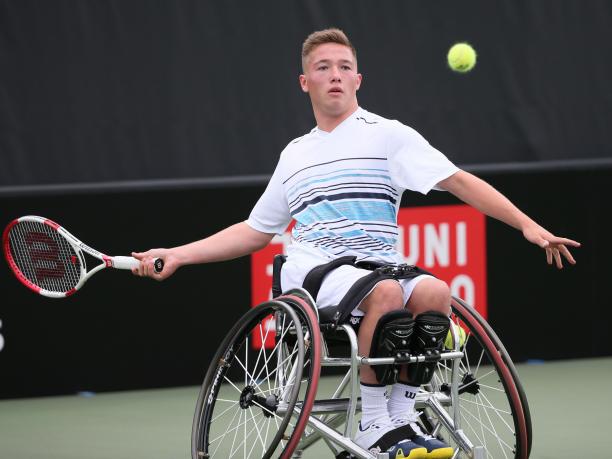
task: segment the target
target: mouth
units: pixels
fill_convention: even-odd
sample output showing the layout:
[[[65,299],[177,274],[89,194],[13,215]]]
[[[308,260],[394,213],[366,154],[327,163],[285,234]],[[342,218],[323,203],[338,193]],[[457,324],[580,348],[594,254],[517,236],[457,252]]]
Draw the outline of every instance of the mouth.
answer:
[[[342,89],[338,87],[333,87],[335,88],[331,88],[328,92],[330,94],[342,94],[343,92],[343,90]]]

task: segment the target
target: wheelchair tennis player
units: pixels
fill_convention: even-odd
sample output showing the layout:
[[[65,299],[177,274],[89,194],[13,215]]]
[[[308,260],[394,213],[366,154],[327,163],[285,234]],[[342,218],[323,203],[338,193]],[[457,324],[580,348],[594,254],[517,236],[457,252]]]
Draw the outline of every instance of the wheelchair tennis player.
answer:
[[[417,267],[412,267],[396,279],[386,279],[367,284],[372,266],[403,264],[403,257],[395,248],[398,236],[397,215],[403,191],[407,189],[426,194],[431,190],[447,191],[485,214],[520,230],[525,238],[545,251],[547,262],[562,269],[564,260],[576,264],[568,247],[580,247],[578,242],[553,235],[522,212],[489,184],[456,166],[413,129],[401,123],[369,112],[358,105],[357,96],[363,77],[358,72],[356,50],[342,30],[328,29],[312,33],[303,43],[300,88],[309,95],[316,123],[311,131],[291,141],[283,151],[268,185],[247,219],[199,241],[169,249],[155,249],[132,255],[142,261],[135,274],[163,281],[183,265],[220,261],[247,255],[266,246],[276,234],[283,233],[293,218],[296,222],[280,278],[283,290],[302,286],[309,273],[315,273],[318,280],[316,299],[317,309],[338,305],[353,286],[358,285],[363,297],[351,305],[351,320],[360,322],[358,341],[360,355],[385,356],[384,328],[394,324],[403,327],[415,353],[440,350],[448,333],[451,295],[447,284]],[[404,457],[450,458],[454,451],[447,444],[423,431],[416,422],[415,395],[432,376],[435,363],[422,363],[403,367],[398,377],[386,373],[383,366],[361,368],[362,417],[354,440],[358,445],[374,453],[401,451]],[[163,258],[165,269],[158,275],[153,269],[154,258]]]

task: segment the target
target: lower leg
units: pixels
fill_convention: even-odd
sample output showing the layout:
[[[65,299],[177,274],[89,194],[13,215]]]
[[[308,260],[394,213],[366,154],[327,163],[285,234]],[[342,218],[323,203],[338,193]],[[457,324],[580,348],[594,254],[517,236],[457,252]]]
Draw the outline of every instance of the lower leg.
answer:
[[[358,351],[360,355],[368,357],[370,353],[372,338],[377,324],[382,316],[388,312],[403,307],[403,291],[397,282],[388,280],[380,282],[362,302],[359,308],[366,313],[361,322],[358,335]],[[360,373],[362,404],[362,411],[361,426],[368,427],[375,421],[389,424],[385,392],[387,387],[379,382],[373,369],[369,366],[360,366]]]
[[[386,393],[386,385],[380,384],[373,369],[368,366],[360,366],[362,409],[362,414],[355,440],[358,445],[369,450],[375,454],[381,452],[389,452],[390,457],[403,457],[410,458],[423,457],[426,452],[426,448],[407,439],[404,432],[398,429],[392,422],[387,411]],[[394,281],[388,280],[380,282],[360,306],[365,315],[361,322],[358,337],[359,354],[363,356],[369,356],[375,329],[381,317],[388,312],[403,308],[403,291],[400,285]]]
[[[421,426],[417,423],[418,415],[415,408],[416,398],[420,388],[420,384],[428,381],[433,373],[435,363],[412,364],[408,372],[408,365],[401,369],[399,381],[393,385],[388,402],[388,413],[394,425],[410,439],[413,443],[426,449],[428,456],[440,459],[448,459],[453,457],[454,450],[445,443],[421,430]],[[447,285],[441,281],[427,278],[421,281],[413,291],[407,306],[415,317],[415,330],[412,337],[413,349],[423,346],[436,348],[443,342],[447,332],[451,296]],[[434,332],[437,326],[440,331]],[[424,325],[429,328],[423,330]]]

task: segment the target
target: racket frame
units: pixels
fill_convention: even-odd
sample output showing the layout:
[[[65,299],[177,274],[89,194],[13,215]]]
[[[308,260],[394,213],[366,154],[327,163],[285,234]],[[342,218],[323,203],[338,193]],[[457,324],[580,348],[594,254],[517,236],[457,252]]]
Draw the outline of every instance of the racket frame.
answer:
[[[130,269],[138,267],[140,262],[136,259],[132,257],[112,257],[104,254],[92,248],[85,244],[57,223],[44,217],[29,215],[15,219],[8,224],[3,233],[2,245],[5,257],[11,269],[19,281],[25,286],[31,290],[41,295],[52,298],[63,298],[72,295],[77,292],[90,277],[101,270],[110,267],[118,269]],[[19,223],[28,221],[41,223],[57,231],[61,236],[65,238],[79,258],[80,263],[80,277],[78,282],[71,290],[64,292],[58,292],[47,290],[35,284],[25,277],[14,260],[10,248],[9,232],[12,228]],[[93,257],[102,261],[102,263],[87,271],[85,258],[83,252],[87,253]]]

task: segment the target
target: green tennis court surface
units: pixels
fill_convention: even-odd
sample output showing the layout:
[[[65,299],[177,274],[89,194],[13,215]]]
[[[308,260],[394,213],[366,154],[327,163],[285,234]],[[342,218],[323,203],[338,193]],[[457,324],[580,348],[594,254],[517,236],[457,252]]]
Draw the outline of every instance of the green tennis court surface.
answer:
[[[190,455],[190,435],[192,416],[198,391],[197,387],[100,394],[91,397],[75,396],[0,401],[0,459],[29,459],[37,457],[48,459],[188,459]],[[612,393],[609,388],[612,380],[612,357],[548,363],[540,365],[519,365],[518,369],[530,402],[534,431],[532,458],[544,459],[561,458],[579,458],[602,459],[612,457],[611,437],[612,423]],[[303,455],[308,458],[332,457],[325,445],[319,442]],[[322,389],[328,394],[330,380],[323,378]]]

